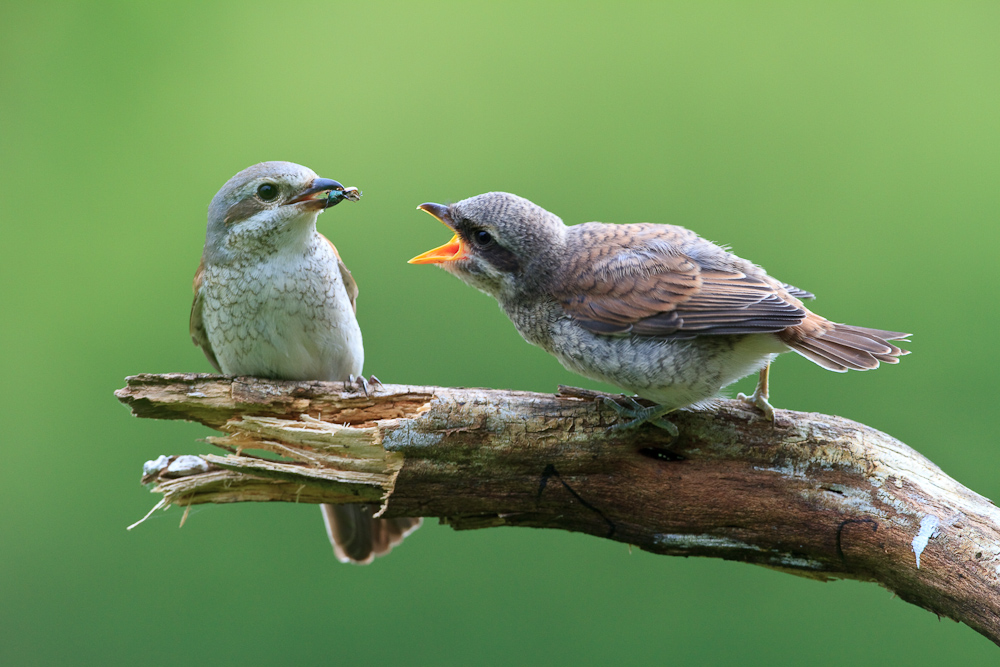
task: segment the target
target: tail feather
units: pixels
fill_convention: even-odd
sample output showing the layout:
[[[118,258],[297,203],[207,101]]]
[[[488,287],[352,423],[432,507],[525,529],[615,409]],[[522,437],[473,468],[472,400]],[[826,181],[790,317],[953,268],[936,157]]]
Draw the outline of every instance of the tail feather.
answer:
[[[859,370],[865,370],[876,368],[879,363],[871,353],[821,338],[804,341],[802,346],[848,369]]]
[[[847,367],[828,358],[822,354],[812,350],[807,346],[801,344],[796,346],[791,346],[794,351],[825,369],[841,373],[849,371]]]
[[[377,557],[387,554],[407,536],[421,525],[423,519],[409,517],[385,519],[372,517],[379,506],[366,504],[336,505],[323,504],[321,507],[328,536],[339,561],[346,563],[369,564]]]
[[[912,334],[908,333],[889,331],[851,325],[839,324],[834,325],[838,330],[854,332],[859,334],[878,338],[884,341],[898,340],[906,343]]]
[[[860,334],[842,330],[834,329],[823,335],[822,340],[824,340],[851,348],[875,354],[880,354],[885,355],[892,353],[892,346],[880,339],[866,337]]]
[[[899,357],[910,353],[888,341],[906,341],[911,334],[832,323],[810,312],[802,324],[782,331],[779,335],[794,351],[827,369],[839,372],[850,370],[868,370],[878,368],[881,363],[897,364]]]

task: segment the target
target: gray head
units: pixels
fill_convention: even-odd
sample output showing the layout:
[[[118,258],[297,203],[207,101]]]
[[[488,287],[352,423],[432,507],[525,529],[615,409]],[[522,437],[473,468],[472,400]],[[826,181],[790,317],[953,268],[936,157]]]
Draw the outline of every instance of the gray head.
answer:
[[[256,164],[236,174],[214,196],[209,206],[205,253],[208,260],[218,260],[243,253],[263,253],[300,239],[305,240],[314,229],[318,213],[346,198],[355,198],[350,188],[345,195],[345,188],[337,181],[321,178],[309,168],[289,162],[271,161]]]
[[[560,251],[565,243],[566,227],[560,218],[524,198],[504,192],[491,192],[463,200],[449,206],[427,202],[418,207],[434,216],[455,232],[455,236],[448,243],[411,259],[414,264],[437,264],[468,284],[503,301],[528,291],[541,284],[557,266]]]

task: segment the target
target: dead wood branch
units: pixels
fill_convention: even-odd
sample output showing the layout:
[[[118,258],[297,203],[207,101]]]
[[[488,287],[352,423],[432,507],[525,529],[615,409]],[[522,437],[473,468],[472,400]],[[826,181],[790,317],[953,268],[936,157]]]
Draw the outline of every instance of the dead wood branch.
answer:
[[[617,417],[585,390],[553,395],[508,391],[388,385],[369,398],[335,383],[270,381],[196,374],[136,375],[115,395],[139,417],[197,421],[227,434],[208,440],[232,452],[225,456],[169,458],[150,468],[146,477],[167,504],[223,503],[249,500],[318,503],[383,502],[385,515],[438,517],[458,529],[512,526],[565,529],[620,541],[660,554],[717,557],[762,565],[820,579],[849,578],[878,582],[907,601],[966,624],[1000,644],[1000,513],[989,500],[967,489],[907,445],[866,426],[837,417],[779,410],[773,425],[738,402],[726,402],[715,412],[683,412],[673,418],[682,433],[675,441],[655,426],[628,433],[607,430]]]

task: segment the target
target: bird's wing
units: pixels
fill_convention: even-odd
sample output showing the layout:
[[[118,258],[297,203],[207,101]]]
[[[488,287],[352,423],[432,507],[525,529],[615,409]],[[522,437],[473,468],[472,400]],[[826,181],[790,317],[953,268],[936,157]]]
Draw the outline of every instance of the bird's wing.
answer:
[[[810,292],[783,282],[782,287],[792,296],[801,300],[810,300],[815,299],[815,295]]]
[[[328,243],[337,258],[339,271],[352,307],[356,313],[356,302],[359,292],[358,286],[351,273],[342,260],[336,247],[330,240],[321,234],[320,236]]]
[[[803,322],[808,312],[783,286],[760,271],[756,276],[737,269],[718,268],[717,260],[710,269],[699,262],[698,244],[702,243],[717,256],[720,248],[695,237],[692,233],[679,227],[643,224],[639,225],[594,225],[572,246],[559,283],[552,291],[567,313],[587,329],[595,333],[612,335],[632,334],[657,337],[689,338],[700,335],[742,334],[776,332]]]
[[[200,347],[212,365],[218,372],[222,372],[205,330],[202,314],[203,306],[202,286],[204,275],[204,261],[203,257],[194,276],[193,285],[194,298],[190,314],[189,327],[192,340],[196,346]]]

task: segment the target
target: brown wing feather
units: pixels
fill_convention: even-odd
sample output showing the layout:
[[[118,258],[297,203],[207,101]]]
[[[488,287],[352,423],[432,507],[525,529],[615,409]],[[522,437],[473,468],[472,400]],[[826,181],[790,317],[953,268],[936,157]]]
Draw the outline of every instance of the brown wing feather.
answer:
[[[218,372],[222,372],[205,330],[202,316],[203,302],[201,291],[204,275],[204,259],[203,257],[194,276],[193,285],[194,298],[189,319],[189,328],[192,340],[196,346],[200,347],[211,364]]]
[[[810,300],[815,299],[815,295],[807,291],[784,282],[782,286],[791,296],[801,300]]]
[[[554,291],[565,311],[587,329],[600,334],[634,334],[658,337],[686,338],[691,336],[776,332],[801,323],[809,312],[777,282],[764,275],[752,276],[738,270],[706,269],[694,258],[680,251],[681,246],[695,240],[714,250],[721,250],[682,228],[656,225],[590,225],[581,230],[581,238],[563,274],[564,278]]]
[[[348,296],[353,309],[356,313],[356,302],[359,291],[357,284],[352,275],[342,260],[336,247],[330,240],[321,234],[321,238],[329,244],[338,260],[338,267]]]

